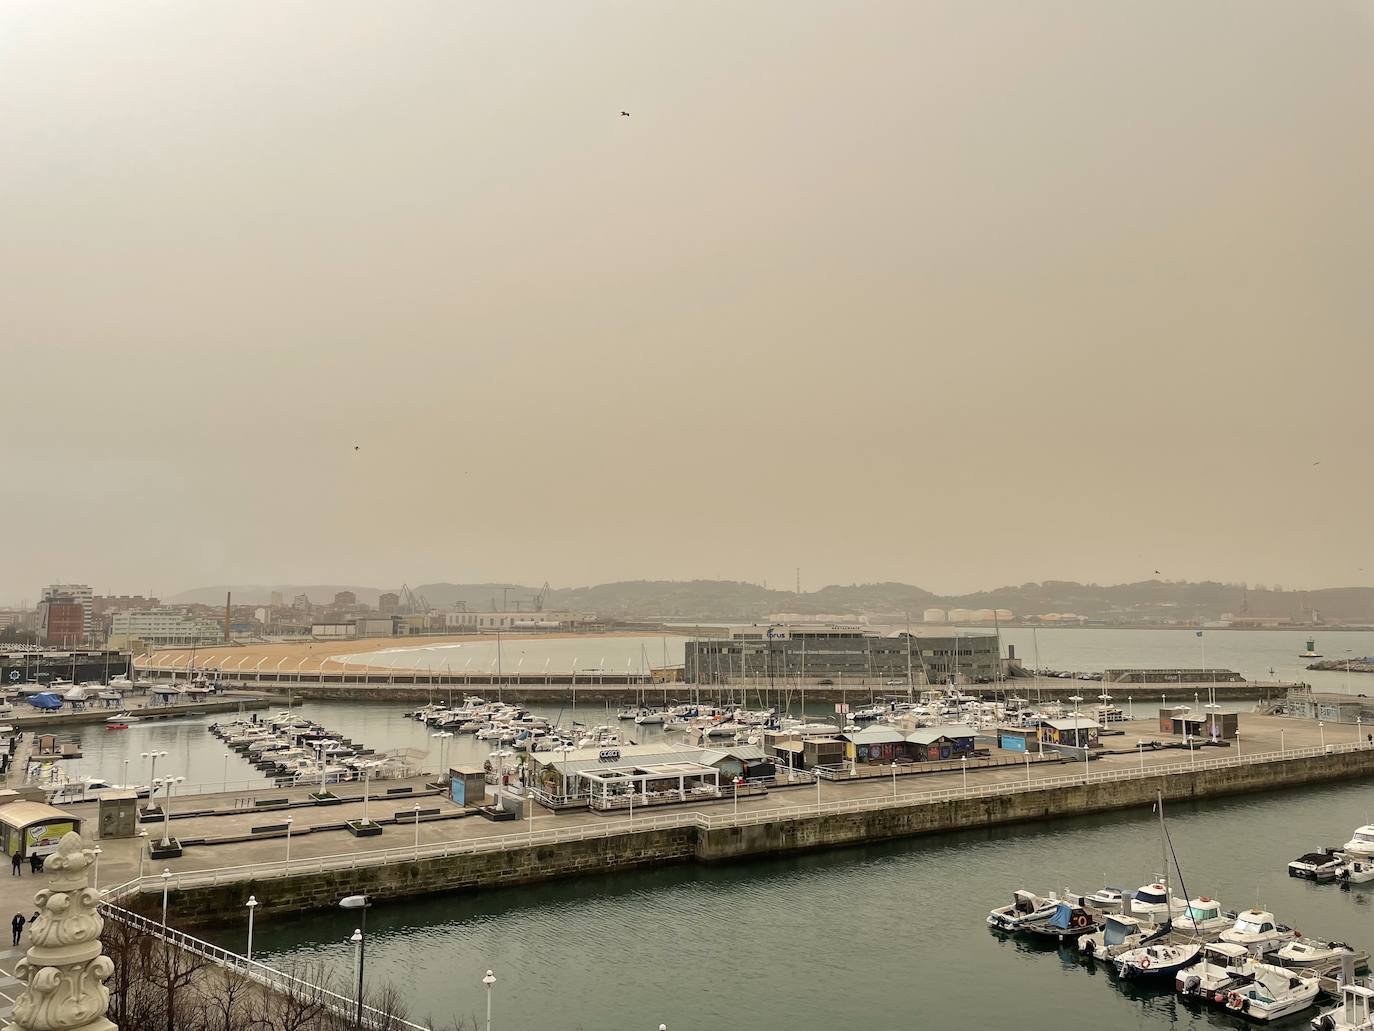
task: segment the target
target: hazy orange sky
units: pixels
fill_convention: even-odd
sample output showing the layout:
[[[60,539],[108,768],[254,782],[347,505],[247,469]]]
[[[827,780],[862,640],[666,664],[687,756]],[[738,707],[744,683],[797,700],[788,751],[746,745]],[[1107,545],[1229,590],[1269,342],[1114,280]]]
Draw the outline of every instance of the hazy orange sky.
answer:
[[[4,362],[0,600],[31,599],[50,580],[87,581],[103,591],[173,591],[203,583],[513,580],[571,585],[615,579],[721,577],[789,584],[898,579],[949,592],[1038,579],[1220,578],[1312,586],[1374,582],[1369,533],[1374,317],[1374,8],[1358,2],[780,2],[488,3],[231,2],[87,4],[12,0],[0,7],[0,329]]]

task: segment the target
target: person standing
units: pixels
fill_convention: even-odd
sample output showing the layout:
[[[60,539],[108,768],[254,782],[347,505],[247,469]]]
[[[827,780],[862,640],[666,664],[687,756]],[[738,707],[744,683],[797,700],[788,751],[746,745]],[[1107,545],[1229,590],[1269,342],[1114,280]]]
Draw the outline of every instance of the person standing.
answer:
[[[22,876],[22,858],[17,850],[12,857],[12,876]]]
[[[16,912],[13,917],[11,922],[13,939],[13,946],[18,946],[26,923],[25,919],[22,913]]]

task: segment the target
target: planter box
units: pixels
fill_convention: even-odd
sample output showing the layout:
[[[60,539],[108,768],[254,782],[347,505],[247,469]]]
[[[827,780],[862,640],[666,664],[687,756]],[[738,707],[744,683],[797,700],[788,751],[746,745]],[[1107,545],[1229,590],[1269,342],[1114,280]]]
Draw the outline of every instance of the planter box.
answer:
[[[342,797],[326,791],[327,792],[312,792],[309,796],[312,801],[317,805],[333,805],[342,804],[344,800]]]
[[[345,821],[345,825],[350,833],[355,837],[359,838],[363,837],[380,836],[383,830],[382,826],[374,822],[365,823],[360,820]]]
[[[150,858],[154,860],[177,858],[181,857],[183,853],[182,846],[178,838],[170,838],[167,845],[163,846],[160,838],[154,839],[150,836],[148,847]]]

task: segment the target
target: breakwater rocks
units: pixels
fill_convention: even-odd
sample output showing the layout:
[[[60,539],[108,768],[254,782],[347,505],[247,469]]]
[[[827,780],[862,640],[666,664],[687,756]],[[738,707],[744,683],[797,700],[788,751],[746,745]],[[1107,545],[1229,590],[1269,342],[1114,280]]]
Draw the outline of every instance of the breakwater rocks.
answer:
[[[1306,669],[1316,671],[1344,671],[1348,669],[1350,673],[1374,673],[1374,657],[1365,657],[1346,659],[1327,659],[1309,664]]]

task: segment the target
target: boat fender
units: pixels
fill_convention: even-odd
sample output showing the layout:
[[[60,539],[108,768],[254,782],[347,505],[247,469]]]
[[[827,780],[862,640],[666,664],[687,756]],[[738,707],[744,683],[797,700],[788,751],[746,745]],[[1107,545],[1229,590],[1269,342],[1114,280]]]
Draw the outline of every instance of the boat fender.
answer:
[[[1227,997],[1226,1002],[1227,1008],[1233,1010],[1240,1010],[1244,1005],[1245,1000],[1238,992],[1231,992]]]
[[[1074,927],[1082,927],[1087,925],[1087,917],[1080,915],[1073,918],[1072,922]]]
[[[1150,957],[1146,956],[1139,961],[1139,969],[1145,970],[1149,969],[1151,962]]]

